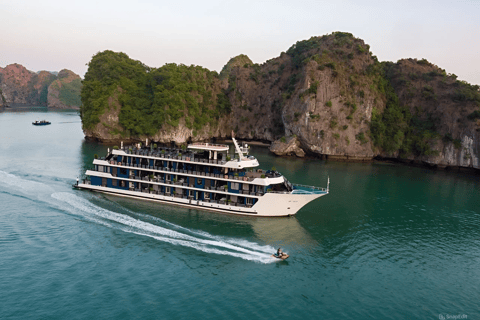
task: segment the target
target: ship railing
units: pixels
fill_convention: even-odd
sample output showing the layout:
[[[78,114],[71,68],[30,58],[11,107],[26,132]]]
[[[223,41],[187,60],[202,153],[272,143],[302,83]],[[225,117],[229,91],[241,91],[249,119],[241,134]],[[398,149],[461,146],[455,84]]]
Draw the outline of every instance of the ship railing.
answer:
[[[129,151],[125,151],[127,155],[134,155],[149,156],[161,159],[171,159],[176,160],[174,159],[192,162],[217,164],[225,165],[227,161],[218,159],[211,159],[203,158],[201,155],[189,153],[183,153],[179,149],[179,152],[167,153],[153,152],[145,152],[133,151],[127,150]],[[178,156],[178,153],[182,154],[182,156]],[[252,160],[249,156],[248,160]]]
[[[190,147],[216,147],[227,148],[230,146],[226,145],[219,144],[207,143],[195,143],[187,145]]]

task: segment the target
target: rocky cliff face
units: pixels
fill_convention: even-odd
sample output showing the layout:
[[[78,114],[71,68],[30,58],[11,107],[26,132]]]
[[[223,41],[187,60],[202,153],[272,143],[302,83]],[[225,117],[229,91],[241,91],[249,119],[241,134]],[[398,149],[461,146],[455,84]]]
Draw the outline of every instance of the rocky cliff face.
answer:
[[[50,108],[71,108],[78,109],[80,105],[80,99],[81,81],[79,76],[68,70],[62,70],[58,76],[46,71],[36,73],[28,70],[20,64],[12,64],[0,69],[0,104],[5,105],[19,104],[38,105],[48,106]],[[62,78],[62,71],[64,76]]]
[[[428,155],[399,155],[398,153],[390,154],[379,151],[379,155],[386,158],[397,157],[405,161],[421,162],[441,167],[457,166],[480,169],[479,157],[480,153],[480,117],[479,110],[480,100],[479,87],[470,85],[465,82],[456,80],[456,75],[448,74],[444,70],[424,60],[404,59],[387,67],[387,74],[398,97],[401,105],[405,106],[418,121],[431,126],[434,133],[429,140],[433,152]]]
[[[480,94],[477,87],[456,80],[454,76],[425,61],[403,60],[396,63],[380,63],[363,41],[347,33],[337,33],[298,42],[285,53],[260,65],[252,63],[247,56],[241,55],[230,60],[220,74],[210,79],[199,92],[191,86],[193,76],[183,72],[185,86],[176,86],[176,91],[161,91],[170,98],[159,102],[156,90],[171,87],[171,78],[158,70],[151,70],[149,81],[141,80],[136,83],[155,82],[155,89],[149,94],[154,103],[145,105],[139,115],[158,118],[152,133],[132,135],[128,125],[122,125],[122,117],[132,116],[132,102],[128,102],[128,95],[117,96],[111,92],[104,110],[89,101],[103,101],[100,96],[94,99],[86,91],[82,115],[85,137],[101,141],[140,140],[147,138],[154,141],[179,143],[229,137],[233,130],[237,138],[273,142],[271,150],[277,154],[303,156],[307,154],[336,159],[363,161],[378,157],[425,163],[442,167],[454,166],[479,168]],[[210,106],[228,105],[228,112],[217,113],[217,118],[194,128],[190,121],[201,121],[196,104],[204,105],[212,96],[215,101]],[[134,78],[125,79],[119,76],[114,85],[118,85],[117,92],[122,92]],[[106,81],[98,77],[88,85],[93,88],[100,83],[111,86],[112,76]],[[103,62],[103,68],[118,69],[112,61]],[[181,110],[181,117],[173,118],[172,105]],[[189,92],[183,99],[175,100],[180,94],[179,87]],[[202,112],[210,114],[215,111],[215,107],[203,107]],[[98,118],[89,115],[93,111],[99,114]],[[128,59],[126,55],[113,60]],[[99,73],[92,69],[92,75]],[[161,110],[160,116],[155,111]]]
[[[373,105],[382,110],[385,98],[376,91],[376,76],[368,74],[367,69],[376,63],[364,42],[347,34],[336,34],[317,38],[313,38],[303,43],[299,43],[278,58],[270,60],[260,66],[246,66],[232,70],[230,74],[230,87],[234,89],[229,95],[233,105],[233,112],[236,116],[231,119],[239,138],[274,141],[283,136],[287,138],[295,135],[300,143],[300,148],[310,154],[358,160],[369,159],[375,156],[371,140],[367,136]]]

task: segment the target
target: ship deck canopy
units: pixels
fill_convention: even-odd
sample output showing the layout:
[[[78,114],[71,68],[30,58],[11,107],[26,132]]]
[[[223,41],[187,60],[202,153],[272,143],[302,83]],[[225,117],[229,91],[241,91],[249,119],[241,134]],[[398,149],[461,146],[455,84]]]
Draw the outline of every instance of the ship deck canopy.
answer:
[[[227,145],[216,144],[208,143],[192,143],[194,144],[189,144],[188,147],[189,149],[200,150],[214,151],[221,152],[226,152],[229,150],[229,146]]]

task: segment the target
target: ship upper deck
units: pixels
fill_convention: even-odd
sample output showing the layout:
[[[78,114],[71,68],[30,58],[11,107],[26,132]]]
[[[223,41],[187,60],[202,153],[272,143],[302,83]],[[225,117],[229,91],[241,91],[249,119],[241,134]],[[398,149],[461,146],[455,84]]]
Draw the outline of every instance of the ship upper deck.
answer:
[[[213,151],[222,152],[226,152],[229,150],[229,146],[227,145],[218,144],[206,143],[192,143],[194,144],[189,144],[187,148],[189,149],[200,150]]]

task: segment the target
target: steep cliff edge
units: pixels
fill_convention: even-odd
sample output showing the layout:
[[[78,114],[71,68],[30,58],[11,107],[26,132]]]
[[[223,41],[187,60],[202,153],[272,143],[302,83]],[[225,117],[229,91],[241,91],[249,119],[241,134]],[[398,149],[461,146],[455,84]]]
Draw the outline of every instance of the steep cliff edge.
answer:
[[[407,161],[420,162],[441,167],[447,167],[451,166],[480,168],[479,156],[480,152],[480,94],[478,85],[471,85],[463,81],[458,81],[456,76],[432,64],[425,60],[405,59],[394,63],[386,63],[385,68],[386,74],[398,98],[398,105],[402,108],[405,115],[402,119],[395,117],[389,127],[399,128],[403,141],[399,141],[398,148],[389,148],[388,143],[383,143],[379,155],[386,158],[392,157]],[[396,139],[387,136],[385,140],[391,142]]]
[[[335,33],[298,42],[279,56],[260,65],[254,63],[244,54],[231,59],[219,74],[200,67],[168,64],[160,68],[150,68],[122,53],[105,51],[93,57],[84,81],[81,114],[86,138],[100,141],[141,140],[148,138],[153,141],[182,143],[230,136],[233,130],[237,138],[275,142],[271,150],[278,154],[315,155],[332,159],[370,160],[376,157],[392,158],[441,166],[479,167],[478,131],[480,115],[480,101],[478,87],[460,81],[424,60],[401,60],[396,63],[380,62],[370,51],[369,46],[349,33]]]
[[[20,104],[48,106],[50,108],[66,108],[79,109],[80,103],[81,80],[79,76],[68,70],[63,70],[57,75],[47,71],[43,71],[36,73],[28,70],[23,66],[19,64],[12,64],[0,69],[0,103],[4,105]]]

